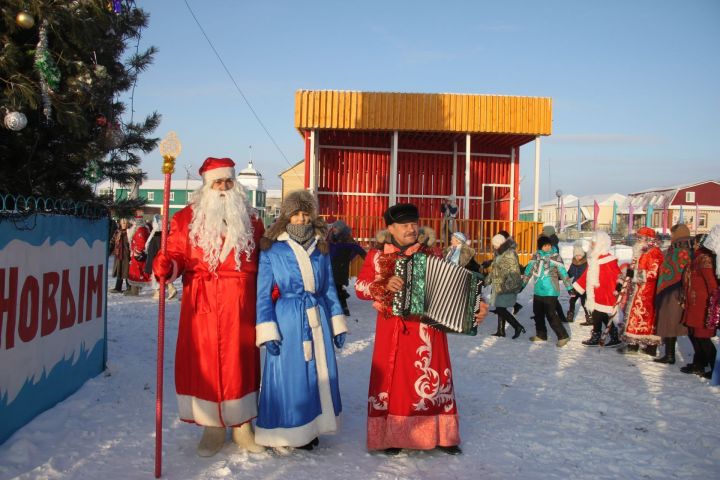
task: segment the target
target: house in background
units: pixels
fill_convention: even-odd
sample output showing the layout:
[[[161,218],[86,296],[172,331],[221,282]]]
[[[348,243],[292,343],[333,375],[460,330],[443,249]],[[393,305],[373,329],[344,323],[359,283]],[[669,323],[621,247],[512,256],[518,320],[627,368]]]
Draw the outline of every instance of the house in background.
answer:
[[[252,207],[258,211],[261,218],[265,220],[266,192],[262,176],[253,166],[252,160],[247,167],[239,172],[236,179],[247,190],[247,197]],[[170,218],[175,213],[183,208],[191,202],[193,193],[203,185],[201,180],[187,178],[171,180],[169,201]],[[146,200],[145,212],[146,218],[154,214],[162,214],[164,191],[164,180],[150,180],[144,181],[140,184],[137,193],[138,197]],[[98,184],[97,191],[99,195],[111,195],[117,200],[127,199],[134,187],[113,184],[107,180]]]
[[[716,224],[720,223],[720,181],[714,180],[708,180],[700,182],[645,190],[629,194],[627,205],[621,210],[622,214],[629,215],[632,209],[635,225],[646,225],[660,232],[678,223],[685,223],[690,229],[692,233],[706,233]]]
[[[538,220],[547,225],[552,225],[559,231],[578,230],[578,216],[580,216],[581,229],[585,231],[593,231],[595,214],[595,203],[598,203],[598,214],[597,229],[611,231],[613,214],[626,202],[626,197],[619,193],[610,193],[584,196],[578,197],[571,194],[567,194],[555,199],[543,202],[539,204]],[[520,208],[520,219],[531,221],[533,217],[533,205]]]
[[[298,162],[289,168],[283,171],[278,175],[281,179],[281,200],[285,198],[288,193],[296,190],[305,189],[305,163],[304,159]]]

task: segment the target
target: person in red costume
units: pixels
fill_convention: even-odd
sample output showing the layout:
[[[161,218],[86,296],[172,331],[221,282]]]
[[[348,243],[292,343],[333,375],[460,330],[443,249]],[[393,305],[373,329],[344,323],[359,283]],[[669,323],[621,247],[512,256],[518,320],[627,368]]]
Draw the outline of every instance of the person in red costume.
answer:
[[[446,334],[423,323],[417,318],[405,318],[392,315],[392,299],[403,286],[402,278],[394,275],[395,263],[399,258],[419,252],[440,257],[442,252],[432,246],[435,240],[432,230],[418,228],[419,215],[417,207],[411,204],[397,204],[387,209],[383,216],[388,229],[377,234],[378,246],[369,251],[355,285],[357,295],[360,299],[373,300],[373,305],[378,311],[368,399],[367,450],[382,450],[391,455],[397,454],[402,448],[424,450],[438,448],[452,455],[461,454],[457,406],[454,393],[452,372]],[[483,304],[476,318],[478,324],[487,314],[487,306]]]
[[[592,314],[593,329],[590,339],[583,341],[582,344],[588,346],[600,346],[603,326],[608,324],[616,313],[617,307],[617,296],[622,286],[621,272],[616,257],[610,254],[611,240],[608,234],[602,231],[596,231],[591,238],[591,248],[588,254],[588,268],[573,285],[574,289],[581,295],[587,291],[586,307]],[[604,343],[605,347],[619,347],[620,341],[617,327],[613,323],[609,328],[609,339]]]
[[[232,440],[241,447],[252,452],[260,452],[264,449],[255,443],[250,421],[257,416],[257,398],[259,387],[259,351],[255,344],[256,302],[256,283],[258,268],[258,244],[265,230],[255,211],[249,205],[244,190],[236,180],[234,162],[228,158],[207,158],[200,169],[204,185],[193,195],[193,202],[173,216],[165,254],[158,252],[152,265],[155,275],[170,282],[183,274],[183,290],[175,362],[175,383],[181,420],[203,426],[204,430],[198,449],[199,456],[212,456],[222,448],[226,437],[226,427],[232,427]]]
[[[127,295],[138,296],[142,287],[151,285],[151,279],[149,274],[145,272],[145,266],[146,258],[145,245],[150,234],[150,230],[142,214],[142,210],[139,210],[133,222],[134,223],[133,232],[130,241],[130,260],[128,276],[128,281],[130,288],[124,293]]]
[[[655,357],[657,348],[661,341],[660,337],[655,334],[655,297],[659,268],[663,261],[663,254],[658,245],[655,231],[648,227],[641,227],[637,232],[637,240],[633,248],[634,252],[632,266],[627,270],[625,275],[628,281],[632,281],[632,290],[628,297],[625,313],[626,328],[622,339],[628,346],[624,349],[617,350],[622,353],[638,352],[641,345],[645,347],[644,352]]]

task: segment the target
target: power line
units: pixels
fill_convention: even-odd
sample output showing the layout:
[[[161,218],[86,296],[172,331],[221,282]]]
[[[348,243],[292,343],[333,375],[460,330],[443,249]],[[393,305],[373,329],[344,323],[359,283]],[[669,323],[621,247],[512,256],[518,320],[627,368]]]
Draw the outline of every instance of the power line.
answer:
[[[185,5],[213,51],[238,92],[241,96],[256,119],[276,148],[290,167],[292,167],[292,165],[269,131],[266,127],[237,83],[210,39],[194,13],[187,0],[184,0]]]

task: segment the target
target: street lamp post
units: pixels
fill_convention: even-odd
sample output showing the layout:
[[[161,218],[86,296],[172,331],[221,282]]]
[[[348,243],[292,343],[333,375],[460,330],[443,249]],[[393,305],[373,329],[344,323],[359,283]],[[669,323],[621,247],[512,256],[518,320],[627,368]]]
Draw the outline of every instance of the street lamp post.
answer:
[[[560,217],[560,200],[563,194],[562,190],[558,189],[555,193],[557,198],[556,215],[557,224],[556,227],[557,232],[560,233],[561,222]]]

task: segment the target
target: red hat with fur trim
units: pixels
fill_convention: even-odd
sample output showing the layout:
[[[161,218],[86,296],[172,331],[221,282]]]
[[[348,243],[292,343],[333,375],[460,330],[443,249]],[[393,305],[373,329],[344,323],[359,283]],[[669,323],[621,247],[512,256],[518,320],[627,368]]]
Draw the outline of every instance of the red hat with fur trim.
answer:
[[[208,157],[198,171],[203,178],[204,183],[210,183],[218,179],[229,178],[235,179],[235,170],[234,168],[235,164],[233,160],[229,158],[218,158]]]
[[[656,232],[652,228],[646,227],[640,227],[642,228],[638,229],[637,234],[638,236],[642,236],[650,238],[655,238],[656,236]]]

